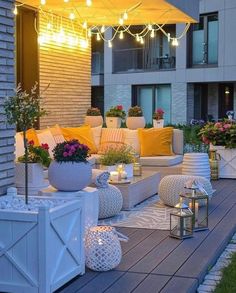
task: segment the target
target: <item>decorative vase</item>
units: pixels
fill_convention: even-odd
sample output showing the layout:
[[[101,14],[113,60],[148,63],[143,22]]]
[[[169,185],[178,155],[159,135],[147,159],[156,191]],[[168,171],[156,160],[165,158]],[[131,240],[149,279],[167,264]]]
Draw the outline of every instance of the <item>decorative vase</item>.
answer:
[[[28,190],[30,195],[37,195],[39,190],[49,185],[47,181],[45,179],[44,170],[42,165],[38,163],[28,163]],[[15,167],[15,182],[18,192],[18,194],[25,194],[25,165],[24,163],[16,162]]]
[[[184,155],[182,167],[182,174],[185,175],[201,176],[206,178],[206,179],[210,180],[210,170],[209,157],[207,153],[185,153]]]
[[[48,178],[51,185],[58,190],[65,191],[78,191],[83,189],[90,184],[92,177],[92,168],[90,164],[85,162],[60,162],[52,161],[49,167],[48,174]]]
[[[141,117],[127,117],[126,122],[127,129],[128,128],[134,130],[140,128],[144,128],[145,126],[145,119],[142,115]]]
[[[156,128],[163,128],[164,126],[164,119],[158,119],[160,120],[153,119],[153,127]]]
[[[120,128],[121,126],[121,118],[119,117],[106,117],[106,124],[107,128]]]
[[[92,127],[96,127],[102,125],[103,125],[103,118],[100,114],[100,116],[85,116],[85,120],[84,123],[91,126]]]

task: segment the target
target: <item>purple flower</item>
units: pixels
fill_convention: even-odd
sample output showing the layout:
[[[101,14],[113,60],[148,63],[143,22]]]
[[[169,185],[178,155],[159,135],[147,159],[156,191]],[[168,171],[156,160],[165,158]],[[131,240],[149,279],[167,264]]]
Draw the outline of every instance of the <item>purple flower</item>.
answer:
[[[63,157],[67,157],[68,155],[68,153],[67,152],[63,152]]]

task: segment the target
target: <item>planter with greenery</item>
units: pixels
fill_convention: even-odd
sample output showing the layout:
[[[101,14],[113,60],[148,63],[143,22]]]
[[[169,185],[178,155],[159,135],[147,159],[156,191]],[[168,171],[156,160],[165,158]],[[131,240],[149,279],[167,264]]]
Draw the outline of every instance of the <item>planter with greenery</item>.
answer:
[[[127,177],[133,177],[133,164],[135,161],[134,152],[132,148],[128,146],[124,145],[125,146],[117,147],[112,147],[107,150],[105,154],[101,155],[100,159],[99,160],[101,167],[101,169],[105,169],[109,171],[114,171],[118,168],[116,167],[120,164],[124,164],[124,168],[127,173]]]
[[[124,120],[126,115],[125,111],[123,110],[123,106],[121,105],[116,105],[118,106],[111,107],[109,111],[106,112],[106,124],[107,128],[120,128],[122,120]]]
[[[85,124],[87,124],[91,126],[92,127],[96,127],[102,125],[103,125],[103,118],[99,109],[94,107],[92,107],[88,109],[86,113],[85,120]]]
[[[15,91],[15,95],[11,97],[8,97],[4,105],[5,114],[7,118],[7,122],[10,124],[15,124],[19,130],[23,132],[24,148],[25,152],[24,153],[25,175],[25,199],[26,205],[28,202],[28,167],[29,149],[29,145],[26,136],[26,132],[29,128],[33,127],[36,121],[41,117],[47,114],[46,110],[42,107],[42,100],[40,96],[37,92],[38,87],[36,82],[29,93],[28,93],[22,89],[21,85],[18,85]]]
[[[72,140],[61,143],[58,143],[53,150],[54,160],[49,166],[48,175],[49,181],[52,186],[58,190],[65,191],[76,191],[81,190],[90,184],[92,175],[92,169],[91,165],[87,161],[89,149],[86,145],[82,144],[77,140]]]
[[[131,107],[128,111],[128,116],[126,120],[126,126],[130,129],[144,128],[145,126],[145,118],[143,117],[143,113],[141,107],[137,106],[133,106],[135,107]]]
[[[157,108],[155,112],[153,114],[153,127],[156,128],[160,128],[164,127],[164,118],[163,120],[164,110],[161,108]]]
[[[37,195],[39,190],[48,185],[47,181],[44,178],[44,167],[47,168],[49,167],[51,160],[48,150],[49,150],[48,144],[43,144],[40,146],[34,146],[34,141],[28,141],[28,171],[29,177],[28,183],[29,195]],[[19,157],[16,163],[16,171],[15,180],[16,186],[18,190],[18,194],[25,194],[25,186],[23,178],[25,177],[25,170],[24,166],[25,162],[25,155]]]

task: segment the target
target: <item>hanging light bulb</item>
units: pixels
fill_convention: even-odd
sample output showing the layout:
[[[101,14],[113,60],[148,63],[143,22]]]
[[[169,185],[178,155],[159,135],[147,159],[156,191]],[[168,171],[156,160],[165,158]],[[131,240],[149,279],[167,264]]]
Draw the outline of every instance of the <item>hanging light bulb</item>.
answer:
[[[124,39],[124,35],[123,31],[121,31],[119,37],[120,39]]]
[[[92,4],[92,0],[86,0],[86,4],[87,6],[91,6]]]
[[[108,47],[111,48],[112,48],[112,44],[111,40],[108,40]]]
[[[100,34],[98,32],[96,36],[97,41],[100,41],[101,39]]]
[[[104,33],[105,32],[105,28],[104,24],[101,28],[101,33]]]
[[[85,20],[82,25],[83,29],[87,29],[87,22]]]
[[[168,42],[170,42],[170,33],[168,33],[167,36]]]
[[[47,28],[49,31],[52,27],[52,25],[49,21],[47,24]]]
[[[140,40],[140,38],[138,34],[136,34],[136,41],[139,42]]]
[[[88,36],[89,37],[93,36],[92,35],[91,29],[89,28],[87,32]]]
[[[150,37],[153,38],[155,37],[155,33],[153,28],[151,31]]]
[[[176,39],[178,38],[173,38],[172,42],[172,46],[178,46],[179,44],[178,40]]]
[[[143,44],[144,44],[144,40],[143,37],[140,37],[140,43]]]
[[[75,19],[75,15],[72,11],[69,15],[69,17],[72,21],[73,20]]]
[[[19,14],[18,13],[18,10],[16,4],[13,11],[14,16],[15,15]]]
[[[46,0],[42,0],[40,1],[41,5],[45,5],[46,4]]]
[[[153,29],[151,24],[149,24],[148,27],[149,30],[152,30]]]
[[[128,13],[126,12],[124,12],[123,17],[124,20],[127,20],[128,18]]]
[[[64,0],[65,3],[68,3],[70,1],[68,0]]]
[[[124,24],[124,21],[122,17],[119,19],[119,24],[122,25]]]

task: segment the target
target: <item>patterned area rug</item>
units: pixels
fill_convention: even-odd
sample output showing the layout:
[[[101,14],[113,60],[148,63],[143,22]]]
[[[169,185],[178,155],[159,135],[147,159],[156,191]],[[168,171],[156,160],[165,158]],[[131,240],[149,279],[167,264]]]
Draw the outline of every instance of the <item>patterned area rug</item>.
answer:
[[[170,213],[176,210],[163,204],[162,204],[158,196],[159,195],[155,195],[150,198],[146,200],[129,211],[121,211],[118,215],[111,218],[105,219],[103,220],[99,220],[99,225],[109,225],[119,227],[141,228],[152,229],[169,230],[170,226]]]

